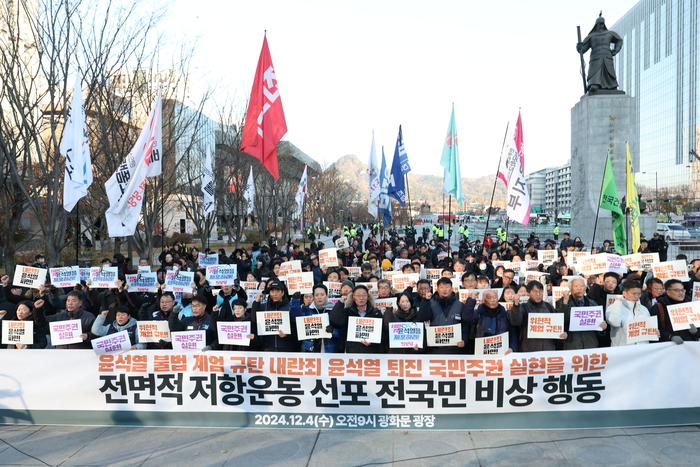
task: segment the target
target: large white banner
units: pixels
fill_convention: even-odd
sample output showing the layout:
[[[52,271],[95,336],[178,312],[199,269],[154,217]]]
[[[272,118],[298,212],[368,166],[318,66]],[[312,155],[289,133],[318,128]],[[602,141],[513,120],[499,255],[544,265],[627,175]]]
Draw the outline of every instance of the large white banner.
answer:
[[[680,346],[669,342],[598,349],[474,356],[460,355],[313,354],[248,352],[138,351],[97,356],[92,350],[6,350],[3,355],[0,418],[4,423],[136,423],[158,425],[196,425],[331,428],[397,428],[389,419],[403,419],[407,428],[457,429],[474,427],[507,428],[515,420],[520,428],[551,428],[700,423],[696,388],[700,386],[700,375],[692,369],[700,359],[700,342],[688,342]],[[492,417],[464,417],[465,414],[496,414]]]

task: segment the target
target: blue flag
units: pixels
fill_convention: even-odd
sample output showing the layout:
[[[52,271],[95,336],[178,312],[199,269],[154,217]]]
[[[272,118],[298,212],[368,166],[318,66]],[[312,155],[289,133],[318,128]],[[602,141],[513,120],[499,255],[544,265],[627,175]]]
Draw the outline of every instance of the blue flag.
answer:
[[[389,175],[388,173],[385,158],[384,149],[382,146],[382,160],[380,174],[380,186],[381,186],[379,198],[379,213],[383,214],[383,221],[385,226],[391,223],[392,221],[391,200],[388,194],[389,180]]]
[[[389,182],[388,195],[400,202],[401,206],[405,206],[406,202],[406,194],[404,176],[406,174],[411,170],[410,166],[403,142],[401,126],[400,125],[395,149]]]

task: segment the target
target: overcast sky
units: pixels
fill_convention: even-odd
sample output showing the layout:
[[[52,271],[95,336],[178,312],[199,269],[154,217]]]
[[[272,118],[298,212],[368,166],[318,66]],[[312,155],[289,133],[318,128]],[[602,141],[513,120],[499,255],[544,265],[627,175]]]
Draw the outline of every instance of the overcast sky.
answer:
[[[356,0],[352,2],[309,0],[228,1],[212,0],[178,0],[166,27],[198,38],[197,73],[203,81],[222,85],[220,97],[225,93],[236,98],[242,108],[249,94],[266,29],[288,126],[287,139],[318,162],[332,162],[349,153],[367,161],[374,129],[379,153],[383,144],[390,160],[401,123],[407,152],[414,173],[442,175],[438,162],[454,102],[463,178],[495,173],[507,123],[513,125],[521,108],[525,143],[525,173],[566,163],[570,153],[570,111],[583,93],[579,56],[575,50],[577,24],[585,38],[602,8],[608,28],[637,3],[630,0],[609,0],[599,3],[552,0],[482,2],[459,0],[414,1]]]

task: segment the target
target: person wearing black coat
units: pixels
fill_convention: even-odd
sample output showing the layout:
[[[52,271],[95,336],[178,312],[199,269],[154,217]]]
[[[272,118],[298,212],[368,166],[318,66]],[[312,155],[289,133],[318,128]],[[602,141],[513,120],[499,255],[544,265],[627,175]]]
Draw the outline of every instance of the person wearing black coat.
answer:
[[[345,337],[345,353],[382,353],[386,341],[384,332],[382,332],[382,343],[372,343],[365,341],[360,342],[350,341],[346,340],[349,317],[361,317],[382,319],[384,315],[374,305],[374,299],[369,293],[366,287],[362,285],[357,285],[347,297],[342,297],[332,309],[330,317],[331,324],[341,330],[341,335]]]

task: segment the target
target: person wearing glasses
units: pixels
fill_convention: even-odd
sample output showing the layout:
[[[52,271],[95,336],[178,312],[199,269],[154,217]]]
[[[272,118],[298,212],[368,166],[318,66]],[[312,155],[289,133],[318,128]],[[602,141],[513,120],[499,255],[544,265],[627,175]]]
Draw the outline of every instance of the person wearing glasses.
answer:
[[[640,299],[642,293],[641,284],[636,281],[624,281],[622,294],[624,299],[618,301],[606,308],[606,320],[610,326],[611,330],[611,346],[617,346],[628,345],[627,340],[627,327],[628,323],[636,319],[650,317],[649,310],[641,304]],[[644,344],[649,343],[649,341],[639,341],[634,344]],[[657,328],[656,332],[657,338],[660,334]]]
[[[693,341],[697,340],[698,334],[698,329],[691,321],[690,328],[686,330],[674,331],[672,325],[667,306],[690,302],[686,297],[686,291],[681,281],[676,279],[669,279],[664,285],[665,291],[665,295],[658,297],[650,312],[651,316],[657,316],[661,341],[671,341],[679,345],[686,341]]]

